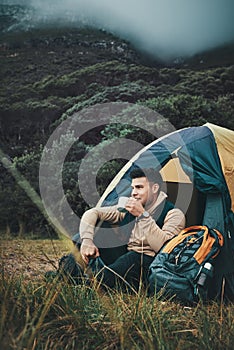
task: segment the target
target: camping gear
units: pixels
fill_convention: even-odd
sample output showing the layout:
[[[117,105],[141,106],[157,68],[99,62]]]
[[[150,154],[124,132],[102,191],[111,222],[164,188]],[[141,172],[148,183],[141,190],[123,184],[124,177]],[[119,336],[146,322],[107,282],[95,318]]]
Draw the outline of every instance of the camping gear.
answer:
[[[175,298],[185,303],[194,303],[200,300],[206,301],[209,297],[209,288],[212,287],[212,278],[214,274],[215,259],[218,255],[223,245],[223,238],[220,232],[216,230],[210,229],[206,226],[192,226],[184,229],[176,236],[168,242],[156,256],[150,267],[149,284],[149,294],[153,294],[160,291],[160,295]]]
[[[213,297],[217,295],[234,300],[234,179],[234,131],[208,123],[202,126],[186,128],[173,132],[154,141],[139,152],[124,166],[109,185],[97,205],[104,206],[117,204],[119,196],[129,196],[131,179],[129,175],[134,168],[153,168],[160,170],[169,200],[186,213],[187,226],[196,225],[205,225],[220,231],[224,239],[224,244],[221,252],[217,258],[215,278],[213,282]],[[112,237],[109,243],[105,230],[100,229],[95,238],[97,247],[117,246],[122,244],[116,239]],[[123,227],[127,233],[131,227],[127,225]]]

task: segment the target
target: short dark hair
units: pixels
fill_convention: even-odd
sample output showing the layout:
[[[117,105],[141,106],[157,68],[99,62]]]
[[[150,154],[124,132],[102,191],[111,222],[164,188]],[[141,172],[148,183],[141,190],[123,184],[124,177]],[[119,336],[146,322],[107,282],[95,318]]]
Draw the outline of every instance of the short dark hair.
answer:
[[[163,180],[161,175],[158,171],[153,168],[144,168],[146,169],[134,168],[130,173],[131,180],[132,179],[143,177],[146,177],[150,183],[156,183],[161,187]]]

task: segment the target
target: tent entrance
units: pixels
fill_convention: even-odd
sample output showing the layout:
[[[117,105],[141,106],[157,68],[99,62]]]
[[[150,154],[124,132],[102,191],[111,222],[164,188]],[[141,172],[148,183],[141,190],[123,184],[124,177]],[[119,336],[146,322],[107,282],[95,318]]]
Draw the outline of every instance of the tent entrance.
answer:
[[[194,187],[192,183],[165,182],[162,189],[168,194],[168,199],[184,212],[186,216],[186,226],[197,225],[202,225],[205,208],[206,202],[206,196],[199,191]],[[178,195],[179,192],[182,195]]]

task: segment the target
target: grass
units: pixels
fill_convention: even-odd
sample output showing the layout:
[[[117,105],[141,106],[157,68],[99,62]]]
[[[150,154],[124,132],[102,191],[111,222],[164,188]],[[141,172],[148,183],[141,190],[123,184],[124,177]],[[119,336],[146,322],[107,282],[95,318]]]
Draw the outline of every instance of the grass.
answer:
[[[226,305],[212,302],[209,306],[200,304],[192,308],[183,306],[172,301],[162,301],[156,296],[148,298],[143,290],[136,294],[123,293],[112,290],[104,292],[96,282],[90,287],[83,285],[73,286],[55,279],[49,282],[42,279],[24,279],[24,270],[21,275],[13,273],[8,274],[6,269],[2,269],[0,285],[0,348],[6,350],[11,349],[24,350],[28,349],[47,350],[70,350],[129,349],[165,350],[184,349],[211,349],[230,350],[234,348],[234,309],[232,304]],[[49,241],[47,247],[44,240],[45,249],[49,247]],[[26,252],[27,242],[23,247]],[[59,247],[64,249],[64,243]],[[62,242],[57,242],[57,247]]]

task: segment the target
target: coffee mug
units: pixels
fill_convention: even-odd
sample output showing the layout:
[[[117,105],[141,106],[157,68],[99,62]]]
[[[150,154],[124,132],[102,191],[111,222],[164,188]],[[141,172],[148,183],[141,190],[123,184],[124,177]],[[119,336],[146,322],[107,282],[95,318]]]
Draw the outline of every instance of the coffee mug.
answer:
[[[118,202],[117,207],[118,211],[123,212],[127,212],[127,209],[125,207],[127,203],[127,202],[129,199],[129,197],[126,197],[122,196],[121,198],[120,196]]]

